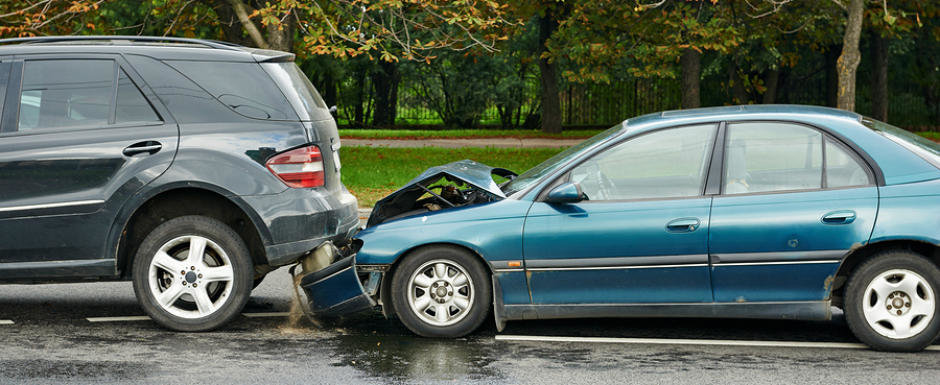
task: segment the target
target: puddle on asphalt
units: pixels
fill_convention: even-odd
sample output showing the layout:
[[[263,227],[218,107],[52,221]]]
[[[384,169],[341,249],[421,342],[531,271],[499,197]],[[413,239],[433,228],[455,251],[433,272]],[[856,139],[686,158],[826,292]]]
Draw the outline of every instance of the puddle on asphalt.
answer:
[[[396,380],[445,381],[461,381],[485,379],[498,379],[503,377],[499,371],[491,366],[499,355],[494,353],[494,345],[483,340],[490,337],[477,337],[469,339],[433,339],[417,337],[412,335],[344,335],[334,338],[337,357],[332,366],[353,367],[370,377]]]

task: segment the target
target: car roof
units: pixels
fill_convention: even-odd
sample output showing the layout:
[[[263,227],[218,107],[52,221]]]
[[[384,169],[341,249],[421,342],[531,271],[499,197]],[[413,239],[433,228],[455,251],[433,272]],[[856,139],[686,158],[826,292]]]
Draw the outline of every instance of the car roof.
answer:
[[[631,118],[623,122],[624,128],[630,132],[645,127],[656,128],[668,125],[687,124],[705,122],[752,119],[757,120],[803,118],[795,120],[803,120],[815,118],[843,119],[857,122],[861,120],[862,116],[854,112],[826,107],[803,105],[781,105],[744,105],[712,107],[664,111]]]
[[[295,57],[292,53],[280,51],[247,47],[231,43],[211,40],[168,37],[138,36],[46,36],[38,37],[0,39],[0,56],[32,54],[65,54],[88,53],[123,54],[139,54],[163,60],[195,60],[250,62],[285,61],[293,61]]]

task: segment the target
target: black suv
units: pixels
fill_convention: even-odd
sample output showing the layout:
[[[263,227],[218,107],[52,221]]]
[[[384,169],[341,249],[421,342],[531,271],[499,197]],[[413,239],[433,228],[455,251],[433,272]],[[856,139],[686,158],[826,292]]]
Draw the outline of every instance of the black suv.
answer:
[[[175,330],[198,331],[216,328],[240,313],[254,287],[271,269],[291,263],[326,241],[343,242],[358,226],[357,201],[341,183],[337,125],[319,94],[293,61],[293,54],[196,39],[117,36],[0,39],[0,282],[9,283],[85,282],[91,280],[132,280],[140,304],[155,321]]]

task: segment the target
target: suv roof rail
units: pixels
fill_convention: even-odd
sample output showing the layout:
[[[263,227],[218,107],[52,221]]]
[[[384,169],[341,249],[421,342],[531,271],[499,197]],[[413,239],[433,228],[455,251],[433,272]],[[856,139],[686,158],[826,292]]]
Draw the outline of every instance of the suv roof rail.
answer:
[[[85,35],[79,36],[73,35],[71,36],[51,36],[27,37],[0,39],[0,45],[9,44],[35,44],[65,42],[98,41],[102,41],[119,42],[123,41],[161,43],[159,42],[194,44],[216,49],[235,50],[241,51],[245,47],[232,43],[210,40],[188,38],[124,35]]]

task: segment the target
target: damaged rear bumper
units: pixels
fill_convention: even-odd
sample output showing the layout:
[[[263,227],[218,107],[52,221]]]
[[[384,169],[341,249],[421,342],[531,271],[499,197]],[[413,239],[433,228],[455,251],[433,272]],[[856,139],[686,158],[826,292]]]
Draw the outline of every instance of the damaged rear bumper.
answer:
[[[323,252],[322,248],[329,248],[325,251],[333,255],[328,259],[334,262],[319,270],[307,273],[302,273],[298,280],[301,288],[306,293],[309,310],[317,317],[334,318],[370,310],[379,305],[378,294],[380,283],[387,266],[371,266],[358,267],[355,262],[355,254],[344,256],[331,244],[325,244],[307,258],[316,258],[317,252]],[[305,270],[315,263],[303,263]]]

